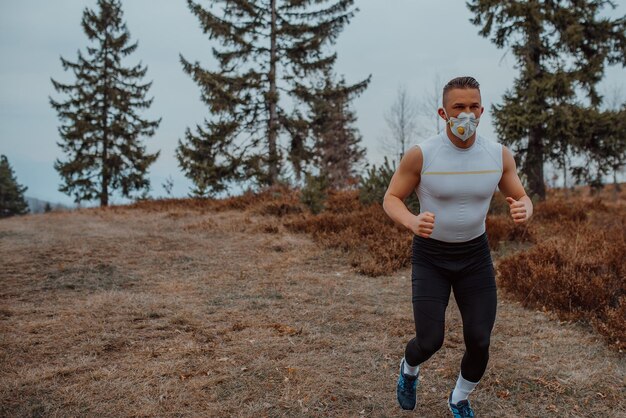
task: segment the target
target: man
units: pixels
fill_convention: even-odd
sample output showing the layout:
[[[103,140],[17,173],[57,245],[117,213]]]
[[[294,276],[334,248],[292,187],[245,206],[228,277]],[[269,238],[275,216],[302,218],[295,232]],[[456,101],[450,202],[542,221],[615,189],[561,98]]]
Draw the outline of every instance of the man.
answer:
[[[518,177],[513,156],[506,147],[475,134],[483,110],[478,82],[473,77],[458,77],[447,83],[443,90],[442,107],[437,112],[446,122],[446,131],[430,138],[406,152],[392,178],[385,196],[383,207],[388,216],[414,233],[412,247],[412,298],[416,335],[407,344],[397,383],[397,398],[402,408],[411,410],[415,408],[420,365],[430,358],[443,345],[445,312],[452,289],[462,317],[465,351],[456,385],[448,398],[448,406],[455,417],[473,417],[474,413],[468,400],[468,395],[476,386],[485,372],[489,356],[490,335],[495,321],[497,300],[494,269],[485,230],[485,218],[496,186],[506,197],[514,223],[525,223],[533,213],[533,206]],[[408,210],[403,201],[415,189],[420,203],[420,214],[416,216]]]

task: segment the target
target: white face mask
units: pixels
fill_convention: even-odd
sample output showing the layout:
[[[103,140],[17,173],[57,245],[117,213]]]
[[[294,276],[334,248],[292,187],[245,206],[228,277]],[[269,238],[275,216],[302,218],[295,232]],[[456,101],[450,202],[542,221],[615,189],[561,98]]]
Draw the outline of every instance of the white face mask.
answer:
[[[469,113],[463,112],[458,115],[458,117],[450,117],[449,118],[444,108],[444,113],[448,119],[447,124],[449,124],[452,133],[457,137],[463,141],[467,141],[476,131],[479,121],[474,114],[470,112]]]

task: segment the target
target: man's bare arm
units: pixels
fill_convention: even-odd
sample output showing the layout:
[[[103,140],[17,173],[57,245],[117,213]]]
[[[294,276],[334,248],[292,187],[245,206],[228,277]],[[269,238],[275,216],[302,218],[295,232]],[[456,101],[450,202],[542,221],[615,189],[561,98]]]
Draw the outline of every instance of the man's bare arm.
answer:
[[[418,215],[413,214],[409,211],[404,203],[404,199],[417,188],[420,182],[423,159],[422,150],[418,147],[413,147],[406,152],[391,180],[384,198],[383,207],[388,216],[395,222],[404,226],[416,234],[426,238],[430,236],[434,227],[435,215],[429,212],[425,212]]]
[[[531,200],[527,195],[517,173],[516,165],[513,155],[507,147],[503,146],[503,174],[498,186],[505,197],[510,206],[510,213],[515,223],[522,223],[527,221],[533,214],[533,205]]]
[[[406,152],[401,160],[399,165],[391,180],[384,197],[383,208],[390,218],[396,222],[408,228],[414,216],[407,208],[403,201],[415,190],[419,183],[423,157],[420,147],[412,147]]]

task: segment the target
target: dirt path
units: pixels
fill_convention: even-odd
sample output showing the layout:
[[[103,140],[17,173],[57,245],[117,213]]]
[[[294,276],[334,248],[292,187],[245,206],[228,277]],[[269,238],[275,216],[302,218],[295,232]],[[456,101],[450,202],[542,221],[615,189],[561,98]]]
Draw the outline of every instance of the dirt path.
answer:
[[[179,210],[154,214],[137,210],[108,209],[65,214],[37,215],[0,220],[0,391],[2,416],[395,416],[448,417],[445,400],[457,377],[463,349],[460,317],[453,298],[449,304],[445,346],[423,366],[416,412],[401,412],[395,402],[395,379],[405,344],[413,332],[410,292],[410,268],[390,276],[371,278],[353,273],[342,254],[322,249],[305,236],[287,233],[277,220],[239,212],[203,213]],[[501,291],[488,371],[471,398],[479,417],[626,416],[625,356],[607,350],[599,337],[579,325],[562,323],[544,313],[529,311],[506,299]]]

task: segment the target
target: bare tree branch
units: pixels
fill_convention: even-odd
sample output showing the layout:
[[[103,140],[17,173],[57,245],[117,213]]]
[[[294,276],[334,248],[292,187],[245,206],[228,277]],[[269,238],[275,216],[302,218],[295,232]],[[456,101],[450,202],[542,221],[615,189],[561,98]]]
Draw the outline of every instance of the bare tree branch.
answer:
[[[389,136],[382,138],[382,147],[393,154],[394,159],[400,160],[409,146],[413,143],[417,132],[419,112],[417,103],[414,97],[410,96],[405,85],[398,86],[396,98],[393,104],[387,111],[384,116],[389,132]]]

